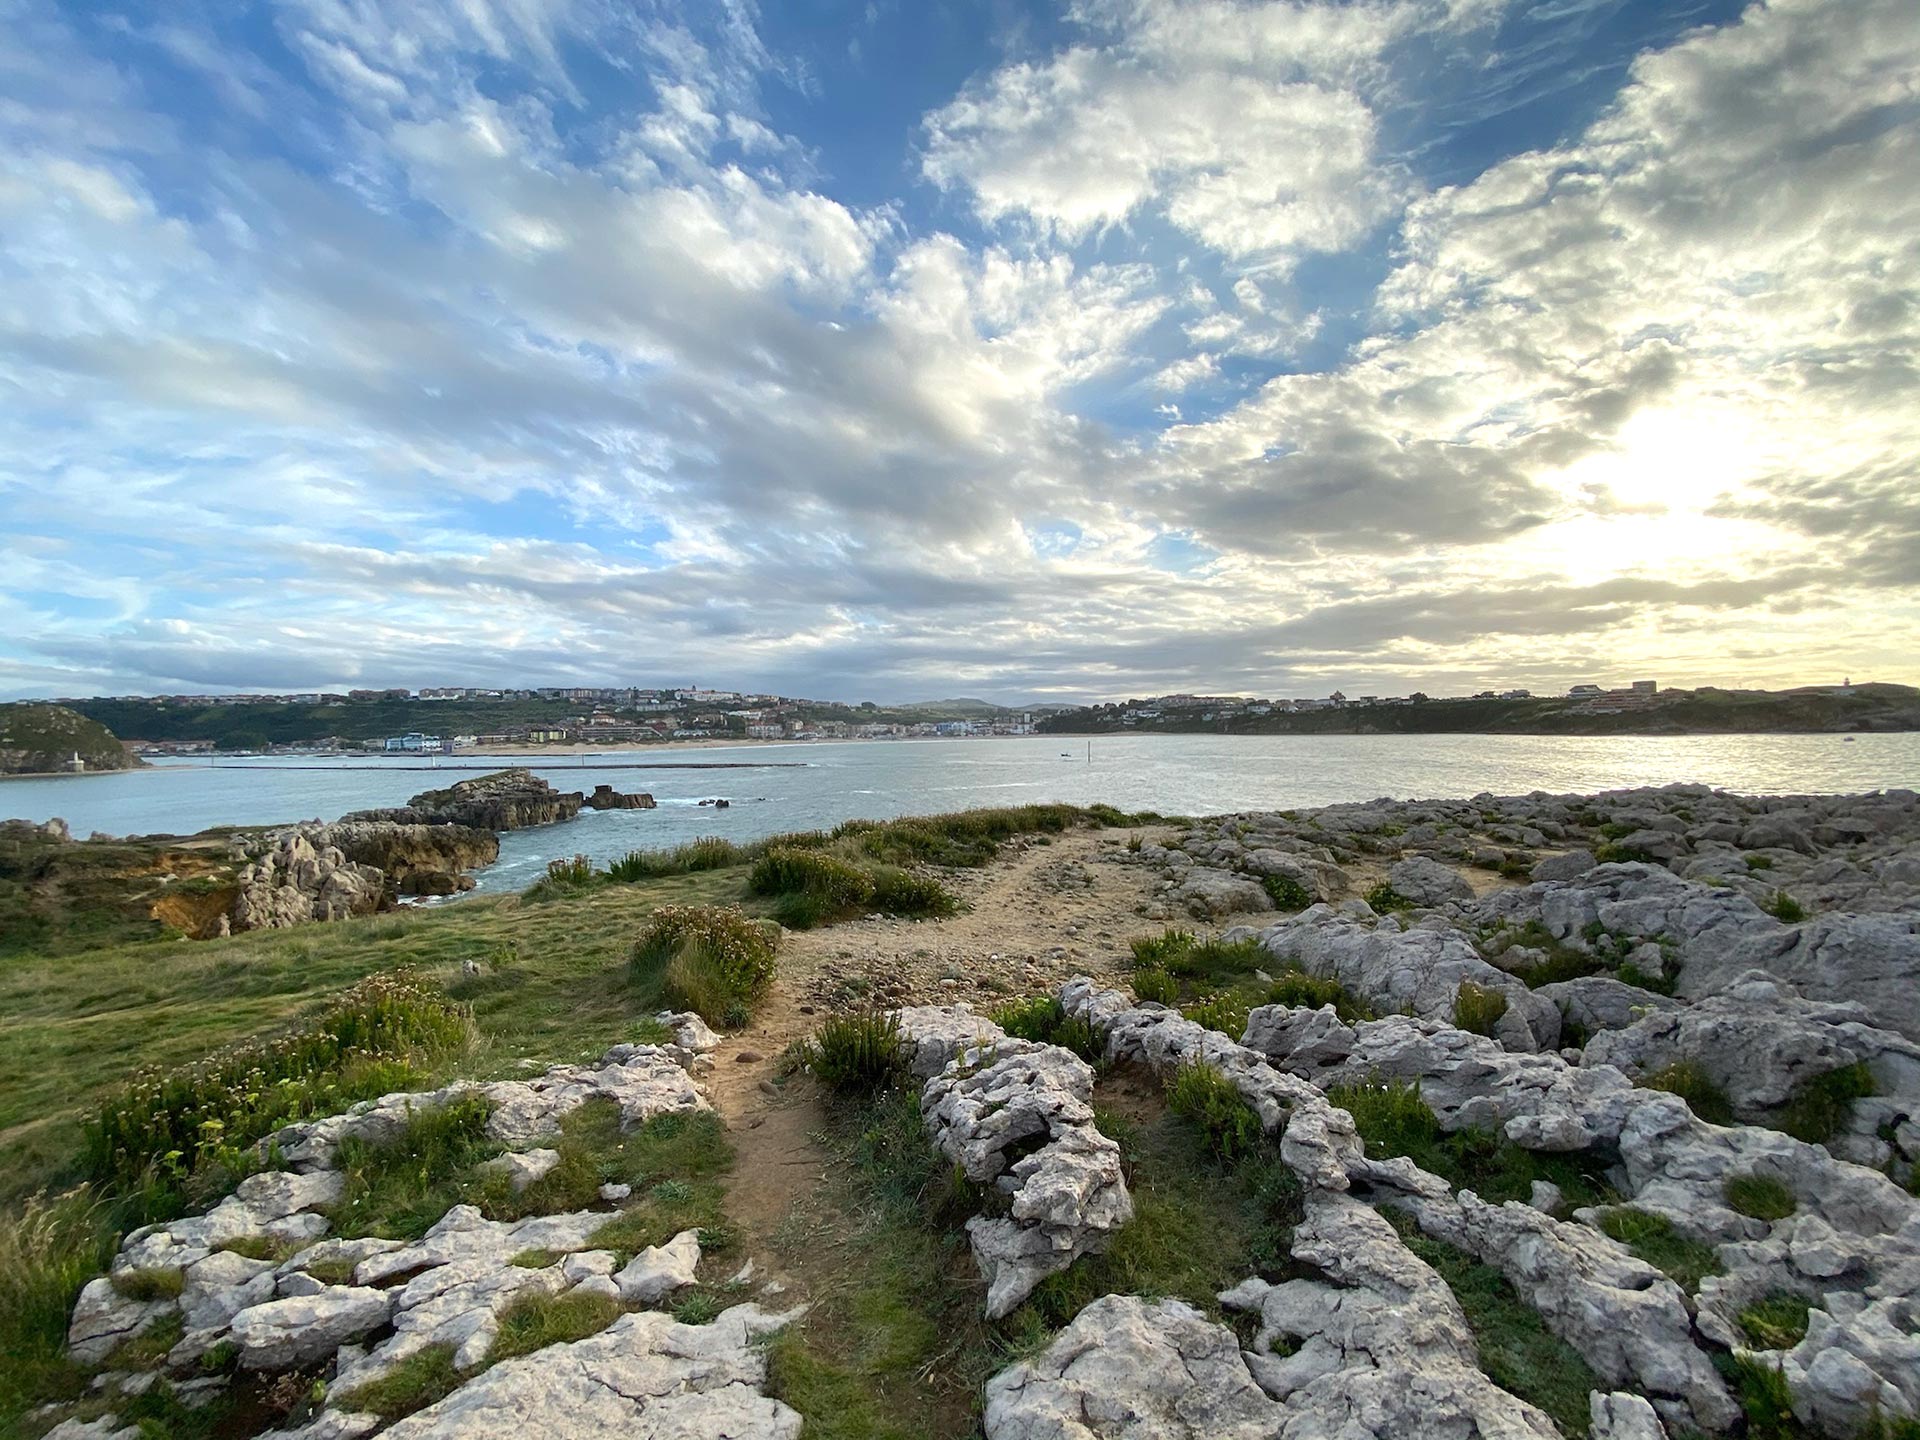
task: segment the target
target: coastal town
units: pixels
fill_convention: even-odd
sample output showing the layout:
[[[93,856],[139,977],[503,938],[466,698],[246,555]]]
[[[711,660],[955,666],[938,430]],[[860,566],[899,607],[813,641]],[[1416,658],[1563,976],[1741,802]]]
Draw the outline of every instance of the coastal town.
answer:
[[[562,747],[631,747],[667,743],[869,741],[1143,733],[1610,733],[1622,731],[1867,731],[1920,729],[1920,692],[1909,686],[1842,680],[1779,691],[1662,685],[1652,678],[1616,683],[1580,682],[1552,695],[1521,688],[1489,689],[1458,696],[1347,694],[1289,697],[1175,693],[1082,705],[1036,703],[1011,707],[971,698],[882,705],[700,687],[440,687],[72,698],[52,701],[110,729],[135,757],[235,753],[423,755]]]

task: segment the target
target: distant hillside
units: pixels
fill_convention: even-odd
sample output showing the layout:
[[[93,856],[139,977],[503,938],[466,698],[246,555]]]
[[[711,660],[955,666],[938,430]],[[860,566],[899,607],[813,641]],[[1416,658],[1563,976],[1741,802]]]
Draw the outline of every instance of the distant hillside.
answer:
[[[999,706],[979,698],[958,698],[905,703],[895,708],[904,711],[936,713],[944,717],[958,718],[998,715],[1013,707]]]
[[[98,722],[62,706],[34,703],[0,704],[0,774],[59,773],[65,771],[76,753],[88,770],[120,770],[132,768],[139,762],[129,755],[111,730]]]
[[[1649,701],[1618,709],[1608,699],[1590,703],[1565,698],[1424,700],[1392,705],[1350,705],[1299,713],[1254,714],[1246,707],[1181,708],[1141,714],[1141,702],[1089,707],[1056,714],[1039,725],[1044,734],[1141,733],[1282,734],[1648,734],[1920,731],[1920,689],[1893,684],[1862,684],[1846,695],[1829,686],[1782,692],[1730,691],[1707,687],[1661,691]]]

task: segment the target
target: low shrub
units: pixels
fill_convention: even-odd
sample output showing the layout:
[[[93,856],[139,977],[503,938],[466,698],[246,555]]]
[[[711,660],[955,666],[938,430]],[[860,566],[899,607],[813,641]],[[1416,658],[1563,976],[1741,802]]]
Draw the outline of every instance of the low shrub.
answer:
[[[1052,1037],[1066,1018],[1064,1008],[1055,996],[1041,995],[1009,1002],[991,1011],[989,1018],[1009,1036],[1039,1043],[1052,1043]]]
[[[1019,834],[1057,833],[1091,818],[1091,813],[1066,804],[1042,804],[1016,807],[986,808],[883,822],[851,821],[835,829],[834,838],[856,835],[862,852],[875,859],[905,865],[924,863],[956,868],[984,866],[995,857],[1001,843]]]
[[[1784,890],[1776,890],[1770,898],[1761,908],[1767,913],[1783,923],[1798,923],[1806,918],[1807,913],[1804,907],[1792,896]]]
[[[1691,1295],[1706,1276],[1722,1274],[1723,1268],[1712,1247],[1681,1236],[1664,1216],[1626,1206],[1612,1208],[1600,1218],[1599,1225],[1604,1233],[1624,1245],[1640,1258],[1665,1273]]]
[[[1312,976],[1302,972],[1290,972],[1280,976],[1269,989],[1264,1003],[1283,1005],[1294,1008],[1320,1008],[1329,1004],[1334,1006],[1338,1018],[1349,1024],[1376,1018],[1369,1007],[1354,996],[1336,979]]]
[[[1675,1094],[1683,1099],[1696,1116],[1713,1124],[1728,1125],[1734,1122],[1733,1108],[1729,1097],[1698,1064],[1688,1061],[1678,1061],[1640,1078],[1637,1083],[1643,1087]]]
[[[1202,1060],[1180,1065],[1167,1081],[1168,1108],[1197,1125],[1206,1136],[1209,1149],[1222,1160],[1230,1162],[1250,1153],[1259,1145],[1263,1134],[1259,1118],[1218,1068]]]
[[[1352,1114],[1357,1132],[1372,1153],[1382,1157],[1419,1154],[1436,1143],[1442,1137],[1438,1121],[1422,1097],[1418,1083],[1410,1085],[1390,1080],[1378,1080],[1355,1085],[1335,1086],[1326,1090],[1328,1101]]]
[[[1505,993],[1497,989],[1481,986],[1471,981],[1462,981],[1456,991],[1453,1021],[1458,1028],[1479,1035],[1492,1037],[1496,1023],[1507,1013],[1509,1001]]]
[[[1674,978],[1667,976],[1656,976],[1627,961],[1620,965],[1614,976],[1623,983],[1658,994],[1672,996],[1676,987]]]
[[[1877,1086],[1866,1062],[1857,1062],[1811,1079],[1797,1089],[1775,1119],[1776,1127],[1795,1138],[1823,1145],[1847,1129],[1851,1121],[1855,1101],[1873,1096]]]
[[[546,868],[547,880],[555,886],[578,888],[590,885],[594,877],[594,868],[590,860],[583,854],[577,854],[569,858],[556,858],[549,861]]]
[[[1229,993],[1210,996],[1182,1007],[1185,1017],[1238,1042],[1245,1031],[1250,1008],[1244,1001]]]
[[[807,1046],[807,1063],[819,1080],[839,1092],[869,1093],[894,1086],[905,1076],[908,1056],[896,1016],[892,1012],[870,1011],[851,1015],[831,1017],[821,1025]]]
[[[1756,1350],[1785,1350],[1797,1345],[1806,1335],[1811,1304],[1805,1297],[1777,1290],[1743,1309],[1736,1318],[1742,1330]]]
[[[671,905],[655,909],[637,943],[631,964],[636,982],[657,985],[671,1005],[694,1010],[711,1024],[735,1026],[745,1022],[751,1007],[770,986],[776,970],[775,945],[767,930],[732,907]]]
[[[872,873],[872,906],[878,913],[908,918],[940,918],[954,915],[959,909],[959,901],[935,878],[892,866],[879,866]]]
[[[184,1271],[176,1267],[125,1271],[114,1274],[111,1281],[114,1291],[133,1301],[148,1302],[164,1299],[177,1299],[183,1293],[185,1280]]]
[[[706,836],[698,838],[676,850],[674,854],[686,872],[691,873],[736,867],[747,862],[748,856],[738,845],[721,837]]]
[[[1411,910],[1415,903],[1398,892],[1388,883],[1382,881],[1366,891],[1363,898],[1368,906],[1377,913],[1383,915],[1393,911]]]
[[[142,1071],[127,1089],[105,1101],[84,1126],[82,1164],[90,1178],[116,1193],[145,1192],[150,1198],[148,1217],[224,1188],[258,1162],[247,1147],[293,1120],[342,1111],[354,1102],[404,1088],[418,1078],[417,1065],[465,1049],[473,1033],[468,1013],[408,971],[374,975],[355,985],[312,1018],[281,1037],[229,1047],[196,1066]]]
[[[1278,911],[1295,912],[1305,909],[1314,902],[1311,892],[1297,879],[1284,875],[1268,875],[1262,878],[1262,886]]]
[[[1731,1178],[1725,1183],[1724,1192],[1729,1207],[1746,1216],[1771,1222],[1788,1217],[1797,1211],[1797,1201],[1792,1191],[1778,1180],[1755,1175],[1739,1175]]]
[[[1178,928],[1170,928],[1158,935],[1140,936],[1133,938],[1130,947],[1136,968],[1159,968],[1175,974],[1176,967],[1183,964],[1197,942],[1197,937],[1190,931]]]
[[[868,909],[875,897],[875,881],[861,868],[841,858],[816,848],[771,848],[755,862],[748,876],[749,894],[778,897],[774,915],[788,929],[806,929],[842,920]]]
[[[1178,998],[1179,982],[1165,969],[1154,966],[1135,969],[1131,978],[1131,985],[1137,1000],[1145,1002],[1149,1001],[1171,1005]]]
[[[1749,871],[1762,871],[1772,868],[1774,862],[1771,857],[1761,854],[1746,854],[1743,859]]]
[[[606,874],[611,881],[619,883],[631,883],[683,873],[683,869],[672,852],[656,850],[637,850],[609,863]]]

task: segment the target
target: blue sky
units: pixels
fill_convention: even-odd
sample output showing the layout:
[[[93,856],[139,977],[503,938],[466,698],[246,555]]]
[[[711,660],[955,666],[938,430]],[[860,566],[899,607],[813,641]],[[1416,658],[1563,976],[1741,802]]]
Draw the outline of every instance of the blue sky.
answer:
[[[1920,199],[1920,12],[1904,0],[1248,2],[1227,0],[641,6],[578,0],[303,0],[152,7],[0,2],[0,696],[398,684],[698,682],[854,698],[1081,698],[1193,688],[1285,694],[1555,684],[1644,673],[1727,684],[1914,675],[1919,635]]]

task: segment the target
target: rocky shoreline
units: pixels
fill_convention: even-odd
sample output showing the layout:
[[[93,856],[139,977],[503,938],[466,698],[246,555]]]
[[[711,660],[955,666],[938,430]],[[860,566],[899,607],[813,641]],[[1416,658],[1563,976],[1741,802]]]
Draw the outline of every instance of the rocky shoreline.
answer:
[[[1216,817],[1099,851],[1147,879],[1146,916],[1211,920],[1244,994],[1299,996],[1242,1007],[1142,997],[1159,965],[1190,975],[1172,936],[1135,944],[1133,991],[1081,974],[1039,996],[1081,1039],[1025,1039],[972,1005],[897,1003],[888,1012],[926,1134],[976,1211],[963,1226],[989,1322],[1015,1316],[1041,1285],[1114,1249],[1141,1204],[1099,1106],[1116,1077],[1169,1087],[1203,1074],[1276,1153],[1294,1197],[1289,1255],[1197,1303],[1153,1294],[1099,1294],[1052,1333],[999,1364],[979,1393],[986,1440],[1486,1437],[1561,1440],[1568,1423],[1502,1387],[1440,1255],[1477,1268],[1593,1377],[1585,1433],[1594,1440],[1756,1435],[1886,1440],[1920,1423],[1920,794],[1754,797],[1679,786],[1602,794],[1395,802]],[[455,1206],[416,1242],[331,1239],[341,1149],[478,1096],[503,1176],[532,1185],[560,1162],[551,1144],[568,1112],[593,1102],[619,1105],[623,1127],[712,1104],[714,1036],[691,1015],[670,1015],[671,1038],[520,1080],[394,1096],[281,1131],[266,1146],[275,1163],[205,1215],[133,1233],[72,1316],[72,1354],[97,1364],[152,1325],[179,1332],[159,1365],[179,1393],[215,1392],[232,1374],[321,1376],[323,1399],[289,1436],[490,1437],[505,1424],[542,1433],[788,1437],[803,1433],[756,1344],[800,1312],[761,1308],[749,1259],[730,1305],[692,1323],[668,1311],[702,1256],[692,1230],[626,1256],[594,1239],[628,1200],[613,1186],[599,1208],[505,1221]],[[610,1303],[606,1329],[493,1364],[501,1315],[530,1294]],[[457,1380],[444,1396],[391,1424],[351,1402],[429,1344],[451,1348]],[[1498,1203],[1450,1167],[1450,1140],[1540,1178]],[[59,1440],[132,1434],[112,1412],[55,1426]],[[156,1372],[107,1368],[99,1392],[130,1395]],[[1427,1139],[1410,1150],[1379,1119],[1386,1109]],[[1782,1412],[1756,1431],[1755,1386]],[[235,1362],[219,1379],[203,1371],[212,1352]]]

